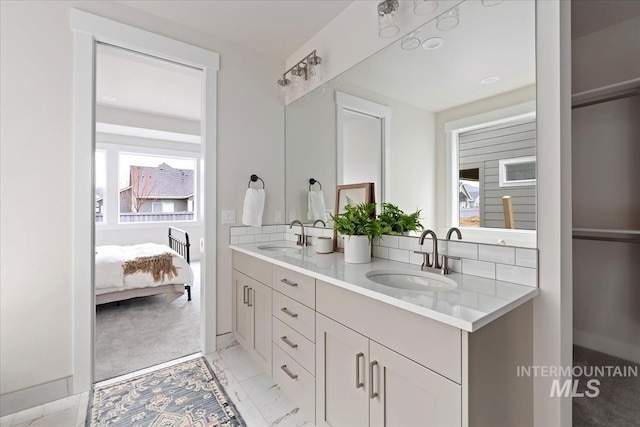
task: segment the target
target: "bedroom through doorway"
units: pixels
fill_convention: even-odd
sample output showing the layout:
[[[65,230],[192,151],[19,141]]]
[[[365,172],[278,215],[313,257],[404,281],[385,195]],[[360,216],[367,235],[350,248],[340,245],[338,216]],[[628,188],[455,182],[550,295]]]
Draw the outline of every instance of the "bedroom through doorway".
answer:
[[[95,285],[94,382],[102,381],[201,351],[201,288],[200,250],[205,218],[202,165],[203,153],[201,137],[203,70],[108,44],[98,43],[96,49],[95,136],[95,258],[94,281]]]

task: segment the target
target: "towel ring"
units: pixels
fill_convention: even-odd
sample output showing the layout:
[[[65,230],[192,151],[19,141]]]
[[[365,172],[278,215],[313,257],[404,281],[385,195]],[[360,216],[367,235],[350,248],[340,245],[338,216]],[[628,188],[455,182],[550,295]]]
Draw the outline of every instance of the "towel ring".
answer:
[[[248,188],[251,188],[251,182],[257,182],[259,179],[262,183],[263,187],[264,190],[266,187],[266,186],[262,178],[261,178],[254,174],[252,174],[248,183]]]
[[[320,187],[320,190],[322,190],[322,186],[321,183],[313,178],[310,178],[309,181],[309,191],[311,191],[311,186],[317,183]]]

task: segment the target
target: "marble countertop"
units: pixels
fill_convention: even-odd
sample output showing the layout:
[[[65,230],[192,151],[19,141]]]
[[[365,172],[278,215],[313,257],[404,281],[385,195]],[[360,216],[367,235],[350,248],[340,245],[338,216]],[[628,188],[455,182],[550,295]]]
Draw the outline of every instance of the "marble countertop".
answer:
[[[285,250],[270,250],[258,249],[264,245],[284,245],[293,246],[291,242],[279,242],[236,244],[230,245],[231,249],[238,251],[357,293],[469,332],[473,332],[536,296],[539,292],[538,288],[456,273],[443,276],[456,282],[457,287],[447,290],[406,290],[375,283],[366,277],[367,273],[374,270],[397,269],[420,272],[420,266],[373,257],[371,263],[363,264],[353,264],[345,263],[343,253],[316,254],[314,246],[303,247],[295,247]]]

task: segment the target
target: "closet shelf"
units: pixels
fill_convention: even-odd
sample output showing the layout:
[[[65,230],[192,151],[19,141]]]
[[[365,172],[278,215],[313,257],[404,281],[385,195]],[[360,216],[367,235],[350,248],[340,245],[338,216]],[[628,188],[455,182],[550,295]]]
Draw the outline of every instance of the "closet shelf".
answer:
[[[573,228],[573,239],[606,241],[635,243],[640,243],[640,230],[610,229],[577,228]]]

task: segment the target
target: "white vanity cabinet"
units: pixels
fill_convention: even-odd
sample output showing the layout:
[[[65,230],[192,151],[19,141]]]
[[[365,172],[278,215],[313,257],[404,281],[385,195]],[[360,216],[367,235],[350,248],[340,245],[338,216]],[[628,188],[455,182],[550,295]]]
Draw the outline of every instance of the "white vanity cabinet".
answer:
[[[232,273],[232,299],[233,303],[232,318],[233,336],[249,353],[253,358],[265,371],[271,375],[272,361],[272,288],[259,280],[271,283],[271,264],[234,251],[233,260],[234,269]]]

